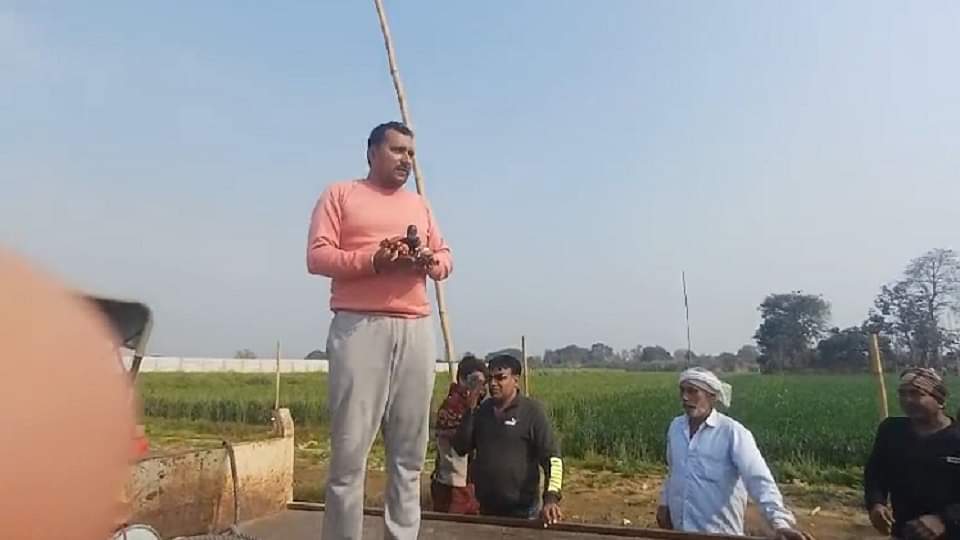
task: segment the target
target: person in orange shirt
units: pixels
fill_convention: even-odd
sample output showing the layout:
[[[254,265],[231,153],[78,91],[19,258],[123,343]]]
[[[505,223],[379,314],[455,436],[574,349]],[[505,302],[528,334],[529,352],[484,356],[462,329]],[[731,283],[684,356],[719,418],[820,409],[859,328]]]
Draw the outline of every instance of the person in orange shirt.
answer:
[[[402,123],[390,122],[375,127],[368,138],[367,155],[369,171],[366,178],[330,184],[314,207],[309,229],[307,252],[308,273],[331,278],[330,309],[335,313],[328,332],[328,406],[331,416],[331,456],[326,491],[323,539],[328,540],[361,539],[366,459],[377,431],[382,428],[386,451],[387,480],[384,517],[387,539],[413,540],[418,537],[420,522],[420,478],[428,442],[430,403],[435,375],[436,346],[425,278],[444,281],[452,272],[452,257],[426,198],[404,188],[412,168],[415,150],[413,132]]]

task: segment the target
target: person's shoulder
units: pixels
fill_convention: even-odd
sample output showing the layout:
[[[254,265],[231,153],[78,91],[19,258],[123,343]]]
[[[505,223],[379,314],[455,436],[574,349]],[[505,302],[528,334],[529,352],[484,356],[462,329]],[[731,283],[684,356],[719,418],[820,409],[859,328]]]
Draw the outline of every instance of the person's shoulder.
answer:
[[[725,431],[738,434],[747,434],[752,436],[752,432],[740,421],[726,414],[716,411],[716,426]]]
[[[684,413],[674,417],[670,422],[668,428],[669,430],[676,429],[677,427],[682,425],[682,423],[686,421],[687,417]]]
[[[894,417],[887,417],[880,422],[877,428],[877,433],[896,433],[906,431],[910,429],[910,422],[909,418],[901,416],[896,416]]]
[[[336,180],[327,184],[323,190],[323,194],[340,194],[347,193],[361,186],[363,182],[363,179],[356,178],[354,179]]]
[[[315,217],[327,207],[342,208],[348,199],[349,195],[361,180],[341,180],[325,184],[316,198],[313,211]]]
[[[492,414],[494,408],[494,404],[492,399],[488,398],[480,402],[476,410],[476,414]]]
[[[464,386],[457,382],[452,382],[448,387],[448,391],[447,393],[448,397],[456,395],[459,395],[464,392]]]
[[[458,383],[451,384],[445,397],[442,403],[442,406],[447,406],[451,403],[455,402],[462,397]]]
[[[405,188],[398,191],[401,196],[409,198],[410,200],[414,200],[422,204],[428,213],[433,213],[432,205],[426,195],[418,192],[414,189]]]
[[[525,396],[518,395],[518,399],[520,399],[523,407],[537,415],[541,415],[545,418],[547,416],[545,405],[537,399]]]
[[[905,416],[891,416],[884,419],[880,422],[879,426],[884,427],[894,427],[905,428],[910,425],[910,419]]]
[[[952,417],[950,417],[951,423],[947,429],[948,436],[956,440],[960,441],[960,420],[955,419]]]

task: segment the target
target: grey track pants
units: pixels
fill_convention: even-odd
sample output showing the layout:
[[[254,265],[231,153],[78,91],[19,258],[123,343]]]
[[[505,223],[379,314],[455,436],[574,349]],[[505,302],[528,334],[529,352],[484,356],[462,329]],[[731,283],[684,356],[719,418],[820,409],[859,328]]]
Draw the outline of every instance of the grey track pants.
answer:
[[[416,540],[420,526],[420,478],[428,441],[430,404],[435,374],[436,349],[431,318],[407,319],[338,311],[331,324],[327,345],[329,363],[328,386],[328,405],[331,416],[331,455],[326,494],[322,540],[360,540],[362,535],[364,488],[367,457],[378,430],[382,428],[386,454],[387,480],[385,498],[385,539],[390,540]]]

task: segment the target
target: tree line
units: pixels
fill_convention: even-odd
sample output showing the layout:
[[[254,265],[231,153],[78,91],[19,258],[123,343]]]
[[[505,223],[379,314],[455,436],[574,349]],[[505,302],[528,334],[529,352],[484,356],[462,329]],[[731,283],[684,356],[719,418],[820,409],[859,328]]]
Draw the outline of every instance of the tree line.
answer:
[[[722,371],[754,371],[771,372],[809,370],[837,372],[860,372],[870,369],[870,335],[876,334],[881,357],[887,369],[898,369],[908,366],[921,366],[960,371],[960,330],[954,326],[953,317],[960,319],[960,259],[954,250],[938,248],[929,251],[909,262],[898,279],[882,286],[860,325],[843,328],[831,325],[831,304],[823,296],[796,291],[769,294],[759,306],[761,322],[753,337],[757,345],[744,345],[736,353],[726,352],[715,355],[701,355],[682,349],[670,352],[660,345],[638,346],[628,350],[615,351],[605,343],[595,343],[588,348],[572,345],[527,358],[532,367],[591,367],[648,371],[678,370],[692,364]],[[486,356],[506,352],[520,356],[518,349],[506,349]]]
[[[705,355],[679,348],[672,353],[660,345],[638,345],[632,348],[616,351],[606,343],[598,342],[587,348],[573,344],[557,349],[546,349],[542,355],[532,355],[527,357],[528,365],[532,368],[594,368],[623,369],[633,371],[677,371],[693,365],[702,366],[721,371],[755,371],[759,369],[758,360],[760,353],[756,346],[748,344],[743,346],[735,353],[725,352],[715,355]],[[521,351],[515,348],[508,348],[485,354],[486,361],[499,354],[509,354],[519,358],[523,357]]]
[[[830,326],[831,305],[822,295],[805,294],[801,291],[768,295],[759,307],[762,321],[754,336],[760,351],[758,361],[763,371],[778,371],[804,369],[818,369],[836,371],[861,371],[869,368],[869,344],[871,334],[877,334],[880,352],[885,365],[896,370],[909,365],[946,369],[960,367],[960,332],[953,326],[952,318],[960,314],[960,260],[955,252],[949,249],[933,249],[910,261],[900,277],[893,282],[882,286],[860,325],[842,329]]]

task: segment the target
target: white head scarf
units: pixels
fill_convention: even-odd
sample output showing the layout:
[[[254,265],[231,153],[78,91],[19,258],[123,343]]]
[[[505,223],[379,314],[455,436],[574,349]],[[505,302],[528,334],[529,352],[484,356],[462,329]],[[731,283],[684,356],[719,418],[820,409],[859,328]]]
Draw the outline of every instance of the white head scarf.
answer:
[[[685,382],[696,386],[716,396],[721,404],[725,407],[729,407],[732,399],[732,386],[722,381],[712,372],[702,367],[694,367],[686,370],[681,373],[679,381],[681,384]]]

